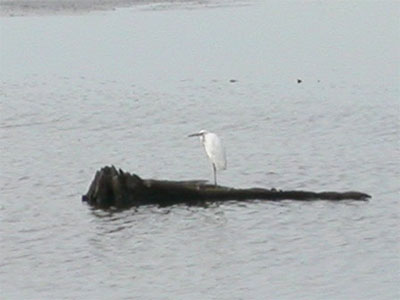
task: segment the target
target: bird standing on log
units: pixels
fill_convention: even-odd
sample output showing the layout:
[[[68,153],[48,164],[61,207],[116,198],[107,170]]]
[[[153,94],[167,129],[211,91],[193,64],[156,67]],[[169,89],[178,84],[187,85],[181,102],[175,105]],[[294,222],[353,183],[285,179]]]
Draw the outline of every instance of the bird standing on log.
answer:
[[[212,164],[214,177],[214,184],[217,185],[217,174],[216,176],[217,170],[226,170],[227,164],[225,150],[219,137],[215,133],[209,132],[205,130],[201,130],[200,132],[188,135],[190,137],[199,136],[202,143],[205,149],[207,155],[209,159]]]

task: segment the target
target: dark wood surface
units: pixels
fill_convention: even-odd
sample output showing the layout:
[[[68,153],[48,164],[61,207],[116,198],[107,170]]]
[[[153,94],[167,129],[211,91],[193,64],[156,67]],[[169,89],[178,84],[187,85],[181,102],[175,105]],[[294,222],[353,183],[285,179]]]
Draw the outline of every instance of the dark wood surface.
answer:
[[[208,184],[204,181],[195,180],[189,181],[176,181],[143,179],[136,175],[125,172],[120,169],[118,170],[113,166],[110,167],[106,166],[97,172],[86,194],[82,196],[82,200],[94,207],[103,208],[125,208],[143,205],[154,204],[162,206],[167,206],[181,203],[189,205],[203,205],[210,202],[219,202],[233,200],[242,201],[258,199],[271,201],[290,200],[304,201],[321,200],[339,201],[348,200],[357,200],[364,201],[371,197],[367,194],[353,191],[343,192],[314,192],[297,190],[293,191],[285,191],[273,189],[258,188],[238,189],[227,187]]]

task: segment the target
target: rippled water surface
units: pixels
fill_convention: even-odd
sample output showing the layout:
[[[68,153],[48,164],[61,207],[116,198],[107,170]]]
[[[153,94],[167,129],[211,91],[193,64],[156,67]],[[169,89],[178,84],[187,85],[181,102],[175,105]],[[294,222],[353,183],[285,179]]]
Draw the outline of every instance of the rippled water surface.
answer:
[[[399,38],[398,4],[394,2],[286,2],[264,1],[210,6],[204,5],[142,6],[86,15],[1,18],[1,97],[0,128],[1,166],[0,239],[1,243],[0,290],[3,299],[394,299],[399,298],[399,136]],[[86,190],[97,168],[111,164],[146,178],[169,179],[212,179],[211,169],[198,141],[185,136],[201,129],[215,131],[221,136],[227,149],[228,169],[219,175],[220,184],[241,187],[254,186],[314,190],[357,190],[373,195],[369,202],[270,202],[228,203],[206,207],[144,207],[118,212],[94,211],[81,202],[80,197]]]

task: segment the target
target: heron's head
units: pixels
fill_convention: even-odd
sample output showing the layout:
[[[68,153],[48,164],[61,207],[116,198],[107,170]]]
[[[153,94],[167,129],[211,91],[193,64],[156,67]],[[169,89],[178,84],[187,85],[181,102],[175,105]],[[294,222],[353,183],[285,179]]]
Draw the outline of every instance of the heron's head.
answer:
[[[206,133],[207,135],[208,131],[204,130],[200,130],[198,133],[194,133],[187,136],[190,137],[194,137],[198,136],[199,137],[201,142],[204,142],[205,137],[204,137]]]
[[[201,137],[205,135],[205,134],[209,132],[205,130],[200,130],[199,132],[188,135],[188,137],[193,137],[197,136]]]

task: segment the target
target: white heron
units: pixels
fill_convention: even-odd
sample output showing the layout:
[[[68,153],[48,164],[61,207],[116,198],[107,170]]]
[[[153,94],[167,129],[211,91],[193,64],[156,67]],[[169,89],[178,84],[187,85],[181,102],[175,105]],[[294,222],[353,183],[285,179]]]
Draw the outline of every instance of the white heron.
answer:
[[[190,133],[189,137],[199,136],[200,140],[203,144],[207,155],[209,159],[212,164],[214,177],[214,184],[217,185],[217,175],[216,177],[217,170],[226,170],[227,164],[225,150],[219,137],[215,133],[209,132],[205,130],[202,130],[197,133],[191,134]]]

